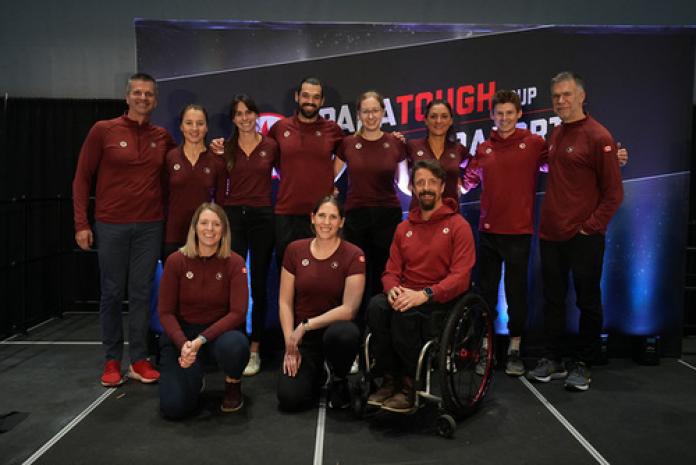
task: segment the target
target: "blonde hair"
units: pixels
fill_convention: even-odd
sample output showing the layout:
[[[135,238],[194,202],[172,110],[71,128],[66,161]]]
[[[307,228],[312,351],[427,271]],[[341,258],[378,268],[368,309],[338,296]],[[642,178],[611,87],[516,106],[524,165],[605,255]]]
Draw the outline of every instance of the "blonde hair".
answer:
[[[226,258],[230,256],[231,252],[231,237],[229,223],[228,219],[222,207],[214,203],[204,202],[197,208],[192,217],[185,245],[179,249],[183,255],[189,258],[196,258],[200,256],[198,247],[197,224],[203,211],[209,210],[218,216],[222,224],[222,236],[218,245],[218,249],[215,255],[219,258]]]

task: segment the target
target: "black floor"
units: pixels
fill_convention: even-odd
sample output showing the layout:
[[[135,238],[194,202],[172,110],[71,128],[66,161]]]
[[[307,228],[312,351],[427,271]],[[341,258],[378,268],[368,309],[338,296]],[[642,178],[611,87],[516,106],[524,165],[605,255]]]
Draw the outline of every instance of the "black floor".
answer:
[[[592,388],[586,393],[566,393],[559,382],[532,385],[497,372],[483,408],[459,424],[452,440],[436,436],[432,422],[436,412],[427,408],[412,416],[380,414],[366,420],[357,420],[347,411],[326,411],[322,441],[317,441],[320,408],[300,414],[285,414],[277,411],[275,396],[277,365],[267,361],[261,374],[244,380],[245,407],[236,414],[220,414],[217,409],[223,386],[221,374],[209,374],[200,414],[184,422],[168,422],[159,417],[157,387],[131,382],[116,390],[106,390],[97,383],[102,359],[99,340],[98,317],[94,314],[71,314],[60,320],[52,320],[30,332],[29,337],[17,337],[0,344],[0,415],[14,410],[28,415],[8,432],[0,434],[0,464],[36,463],[41,464],[332,464],[606,464],[696,464],[696,356],[692,351],[682,359],[662,359],[660,366],[644,367],[623,359],[612,359],[609,365],[594,368]],[[44,344],[51,341],[63,341],[71,344]]]

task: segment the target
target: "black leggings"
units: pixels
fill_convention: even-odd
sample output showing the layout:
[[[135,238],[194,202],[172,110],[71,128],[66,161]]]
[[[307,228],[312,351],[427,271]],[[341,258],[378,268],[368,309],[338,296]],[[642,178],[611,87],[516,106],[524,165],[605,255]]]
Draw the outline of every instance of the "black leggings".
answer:
[[[351,365],[355,358],[359,349],[360,341],[360,333],[356,324],[351,321],[338,321],[321,330],[311,331],[305,335],[300,345],[301,361],[300,367],[295,377],[291,377],[282,373],[282,366],[279,378],[277,395],[280,409],[287,411],[299,411],[313,407],[318,399],[325,372],[323,365],[325,359],[336,378],[344,378],[348,375]]]

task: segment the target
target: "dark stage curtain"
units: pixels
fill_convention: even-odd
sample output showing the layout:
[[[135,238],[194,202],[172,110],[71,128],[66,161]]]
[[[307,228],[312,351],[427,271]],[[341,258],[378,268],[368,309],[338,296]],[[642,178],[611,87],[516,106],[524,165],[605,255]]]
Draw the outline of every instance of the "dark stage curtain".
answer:
[[[76,307],[82,302],[98,301],[98,271],[95,253],[77,252],[73,237],[71,185],[81,144],[89,129],[95,121],[114,117],[125,112],[125,102],[121,100],[94,100],[3,98],[0,119],[0,281],[0,294],[2,298],[0,309],[0,333],[7,335]]]

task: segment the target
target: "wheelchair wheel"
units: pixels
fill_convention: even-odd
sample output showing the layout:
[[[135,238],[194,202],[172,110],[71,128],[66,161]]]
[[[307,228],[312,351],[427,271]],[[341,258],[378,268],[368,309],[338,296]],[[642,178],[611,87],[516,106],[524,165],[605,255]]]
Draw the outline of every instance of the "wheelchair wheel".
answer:
[[[461,299],[449,314],[440,342],[438,361],[440,369],[440,384],[444,409],[456,417],[461,417],[471,414],[481,403],[491,382],[494,356],[492,323],[487,305],[482,298],[474,294],[468,294]]]
[[[451,415],[447,414],[443,414],[437,418],[436,423],[437,427],[437,431],[440,436],[447,438],[452,438],[454,432],[456,428],[456,423],[454,419]]]

